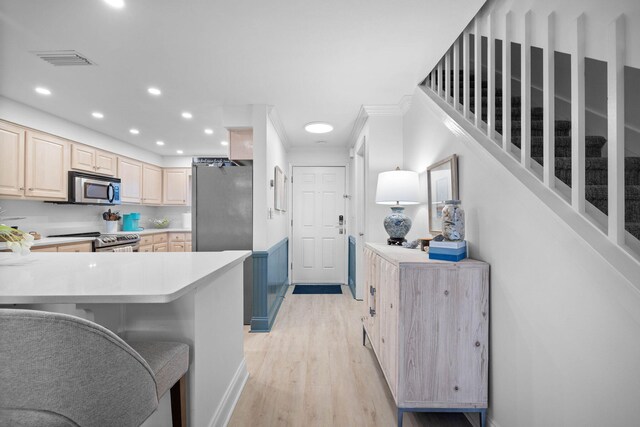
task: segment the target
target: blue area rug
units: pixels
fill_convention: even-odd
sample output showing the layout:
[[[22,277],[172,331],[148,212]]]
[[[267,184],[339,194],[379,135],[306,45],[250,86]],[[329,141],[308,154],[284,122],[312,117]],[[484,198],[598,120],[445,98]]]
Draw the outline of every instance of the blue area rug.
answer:
[[[307,284],[303,285],[295,285],[294,289],[293,294],[342,294],[341,285],[333,284],[319,284],[315,285],[311,284]]]

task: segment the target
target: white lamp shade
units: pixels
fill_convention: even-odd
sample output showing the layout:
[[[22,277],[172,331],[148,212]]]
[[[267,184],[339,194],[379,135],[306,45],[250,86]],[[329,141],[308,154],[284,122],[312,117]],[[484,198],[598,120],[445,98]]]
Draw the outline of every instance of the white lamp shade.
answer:
[[[419,177],[417,172],[402,170],[395,170],[379,173],[378,178],[376,196],[376,204],[393,205],[397,204],[404,205],[419,204]]]

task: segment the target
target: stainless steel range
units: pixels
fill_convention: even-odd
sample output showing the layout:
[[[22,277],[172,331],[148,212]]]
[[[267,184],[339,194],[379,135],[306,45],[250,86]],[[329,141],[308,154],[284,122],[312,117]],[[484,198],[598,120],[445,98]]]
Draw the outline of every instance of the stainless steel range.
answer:
[[[94,248],[94,252],[138,252],[140,238],[139,234],[133,233],[128,234],[102,234],[95,239],[93,243]]]

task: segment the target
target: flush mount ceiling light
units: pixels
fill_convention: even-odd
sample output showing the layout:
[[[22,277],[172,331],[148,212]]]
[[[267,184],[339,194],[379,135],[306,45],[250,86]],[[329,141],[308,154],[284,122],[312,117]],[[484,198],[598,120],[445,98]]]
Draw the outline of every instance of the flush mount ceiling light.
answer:
[[[222,141],[219,143],[223,146],[227,146],[229,144],[228,141]]]
[[[137,135],[141,132],[137,129],[133,128],[129,130],[130,133],[134,135]]]
[[[42,87],[36,87],[35,90],[38,94],[45,95],[51,95],[51,91],[49,89]]]
[[[176,150],[176,153],[179,154],[183,154],[183,150]]]
[[[152,95],[157,96],[161,95],[161,90],[155,87],[149,87],[148,89],[148,93]]]
[[[194,116],[189,112],[184,112],[181,114],[183,118],[188,119],[190,119]]]
[[[124,0],[104,0],[108,5],[114,8],[120,9],[124,7],[125,5]]]
[[[212,135],[214,133],[213,129],[207,128],[208,129],[204,129],[204,133],[208,135]]]
[[[156,141],[156,143],[158,146],[162,146],[166,144],[164,142],[159,140],[160,141]]]
[[[92,116],[95,118],[100,119],[104,118],[104,117],[103,113],[99,112],[92,112]]]
[[[333,130],[333,126],[327,123],[323,122],[312,122],[305,125],[305,130],[310,133],[319,134],[331,132]]]

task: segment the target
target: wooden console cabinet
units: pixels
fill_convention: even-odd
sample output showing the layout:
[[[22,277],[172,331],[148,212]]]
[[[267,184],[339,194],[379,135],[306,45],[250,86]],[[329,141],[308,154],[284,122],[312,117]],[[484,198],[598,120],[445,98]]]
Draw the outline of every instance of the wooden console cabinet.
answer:
[[[402,426],[403,412],[480,412],[482,427],[486,422],[486,409],[488,405],[488,356],[489,296],[489,264],[469,259],[458,262],[431,261],[425,252],[392,246],[367,244],[365,248],[365,314],[363,318],[363,344],[368,337],[398,408],[398,426]]]

